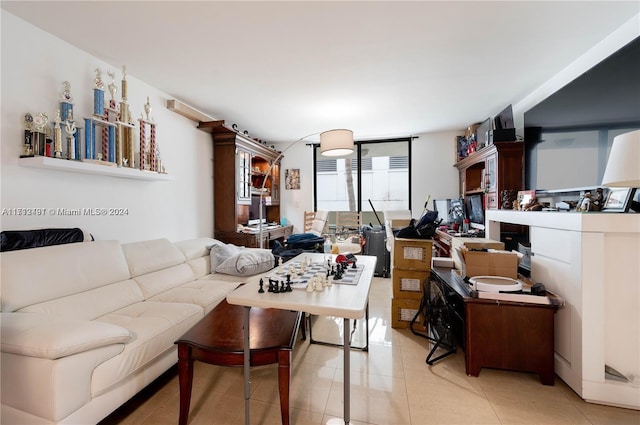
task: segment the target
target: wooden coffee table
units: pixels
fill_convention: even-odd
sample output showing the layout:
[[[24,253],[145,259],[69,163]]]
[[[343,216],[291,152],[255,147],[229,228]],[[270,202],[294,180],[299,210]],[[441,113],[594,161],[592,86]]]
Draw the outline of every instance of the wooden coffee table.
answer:
[[[193,377],[193,360],[221,366],[243,366],[244,362],[243,318],[244,310],[243,306],[231,305],[224,300],[177,341],[178,349],[178,368],[180,392],[179,425],[187,425]],[[289,396],[291,355],[303,313],[288,310],[253,308],[250,314],[250,366],[258,366],[277,363],[282,425],[289,425]]]

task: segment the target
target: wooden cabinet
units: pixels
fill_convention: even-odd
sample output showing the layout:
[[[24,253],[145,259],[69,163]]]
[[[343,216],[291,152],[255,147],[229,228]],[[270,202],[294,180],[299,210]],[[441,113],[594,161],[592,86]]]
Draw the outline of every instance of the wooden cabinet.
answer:
[[[512,142],[497,142],[481,149],[456,163],[460,176],[459,192],[461,197],[465,197],[475,194],[484,194],[485,209],[501,209],[501,204],[500,194],[502,190],[522,190],[524,185],[524,143],[520,141]]]
[[[429,283],[430,305],[435,305],[435,310],[430,319],[430,327],[449,345],[461,344],[465,352],[466,373],[470,376],[479,376],[482,367],[537,373],[543,385],[554,385],[554,319],[557,307],[551,305],[472,298],[469,287],[459,275],[451,269],[433,267]],[[434,295],[440,296],[441,300],[434,299]]]
[[[280,152],[239,133],[225,125],[224,120],[199,123],[199,128],[212,134],[214,147],[214,175],[213,180],[215,225],[214,230],[214,237],[229,243],[235,243],[242,239],[245,246],[259,246],[259,238],[255,235],[244,237],[236,234],[239,224],[245,225],[249,220],[251,209],[259,210],[259,198],[264,186],[264,217],[269,222],[280,223],[280,187],[279,168]],[[269,240],[274,238],[266,236]]]

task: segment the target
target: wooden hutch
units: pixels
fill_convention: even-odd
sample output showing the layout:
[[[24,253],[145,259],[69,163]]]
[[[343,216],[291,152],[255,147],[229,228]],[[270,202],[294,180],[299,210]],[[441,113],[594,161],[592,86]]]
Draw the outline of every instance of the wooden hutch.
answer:
[[[264,217],[268,223],[276,223],[263,227],[263,247],[268,248],[271,240],[285,238],[292,233],[292,226],[280,226],[280,152],[250,138],[226,126],[223,120],[200,122],[198,128],[211,133],[214,146],[214,212],[215,218],[214,237],[224,242],[247,247],[260,247],[259,233],[254,230],[238,231],[240,225],[246,225],[250,218],[250,211],[259,210],[259,200],[261,189],[264,182]],[[270,171],[270,164],[274,164]]]
[[[455,164],[459,171],[460,178],[459,183],[459,192],[461,197],[465,198],[470,195],[484,193],[484,203],[485,209],[501,209],[501,204],[500,194],[502,190],[522,190],[524,185],[524,142],[519,141],[511,142],[497,142],[484,147],[464,158]]]
[[[501,191],[506,190],[524,190],[524,141],[510,141],[508,142],[496,142],[482,148],[457,162],[455,166],[459,171],[459,193],[466,203],[467,197],[472,195],[483,194],[483,205],[485,210],[502,209]],[[504,223],[500,239],[507,249],[517,249],[517,242],[528,239],[528,228],[521,226]],[[446,233],[438,230],[434,238],[434,244],[438,256],[451,257],[452,237]]]

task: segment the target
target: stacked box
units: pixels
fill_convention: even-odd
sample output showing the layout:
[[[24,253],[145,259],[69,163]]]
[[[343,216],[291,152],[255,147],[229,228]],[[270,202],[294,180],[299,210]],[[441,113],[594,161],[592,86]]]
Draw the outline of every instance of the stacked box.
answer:
[[[430,271],[431,263],[433,244],[432,239],[415,239],[395,238],[394,241],[393,253],[394,269]]]
[[[411,299],[392,298],[392,328],[399,329],[408,329],[420,306],[420,300]],[[427,328],[423,325],[424,319],[422,312],[416,320],[413,330],[425,332]]]
[[[429,278],[429,271],[413,270],[406,270],[394,268],[392,271],[393,291],[393,298],[422,300],[424,285],[425,281]]]
[[[430,275],[433,241],[429,239],[416,239],[394,238],[392,275],[393,285],[392,314],[392,328],[408,328],[411,322],[419,308],[423,295],[425,284]],[[414,330],[426,331],[423,325],[424,319],[422,312],[415,321]]]

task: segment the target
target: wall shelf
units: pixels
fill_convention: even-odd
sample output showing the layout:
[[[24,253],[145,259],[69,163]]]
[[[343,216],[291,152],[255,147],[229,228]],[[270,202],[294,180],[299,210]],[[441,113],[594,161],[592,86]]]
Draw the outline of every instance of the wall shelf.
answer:
[[[78,161],[39,156],[35,157],[19,158],[19,166],[80,173],[102,175],[122,178],[155,181],[172,181],[176,178],[170,175],[151,171],[145,171],[137,169],[96,164]]]

